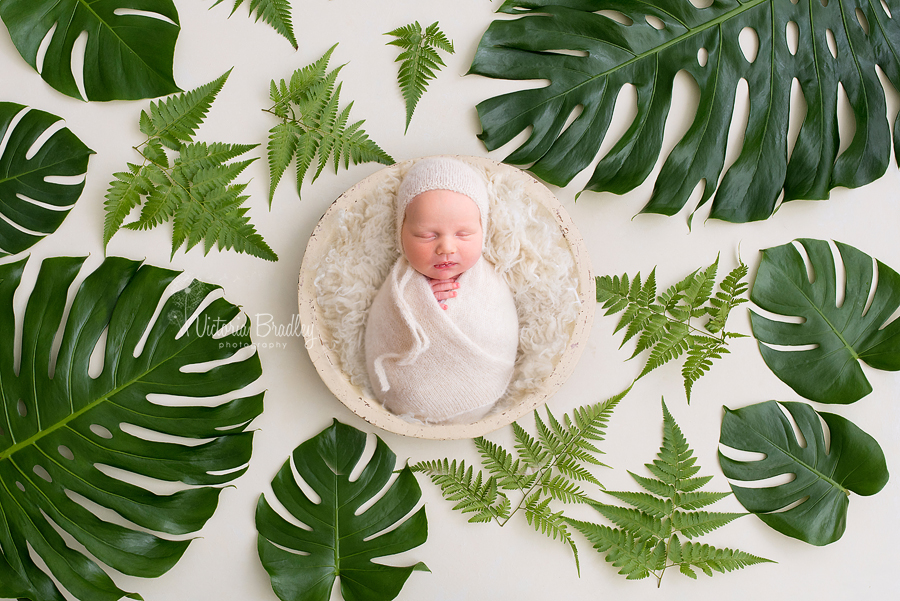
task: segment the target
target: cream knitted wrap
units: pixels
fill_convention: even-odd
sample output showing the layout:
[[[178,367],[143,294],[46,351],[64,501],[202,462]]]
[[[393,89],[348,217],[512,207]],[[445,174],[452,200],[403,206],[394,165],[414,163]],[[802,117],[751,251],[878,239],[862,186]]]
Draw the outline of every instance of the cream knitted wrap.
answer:
[[[366,366],[377,398],[393,413],[427,423],[470,423],[483,417],[506,391],[513,372],[519,337],[517,313],[512,293],[507,285],[484,258],[459,276],[458,296],[447,302],[448,309],[442,309],[436,300],[427,278],[413,269],[404,257],[399,257],[376,296],[369,312],[365,336]]]

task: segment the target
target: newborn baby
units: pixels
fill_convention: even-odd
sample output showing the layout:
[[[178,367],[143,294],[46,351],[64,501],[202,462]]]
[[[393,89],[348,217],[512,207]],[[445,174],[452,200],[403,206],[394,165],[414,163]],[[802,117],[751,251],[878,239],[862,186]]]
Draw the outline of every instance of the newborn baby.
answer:
[[[448,157],[432,157],[420,160],[409,169],[398,190],[395,203],[397,240],[401,254],[376,296],[369,311],[365,336],[366,366],[376,397],[394,414],[428,423],[471,423],[485,416],[505,391],[512,375],[518,344],[518,320],[511,290],[482,255],[484,233],[488,223],[489,204],[484,179],[465,163]]]

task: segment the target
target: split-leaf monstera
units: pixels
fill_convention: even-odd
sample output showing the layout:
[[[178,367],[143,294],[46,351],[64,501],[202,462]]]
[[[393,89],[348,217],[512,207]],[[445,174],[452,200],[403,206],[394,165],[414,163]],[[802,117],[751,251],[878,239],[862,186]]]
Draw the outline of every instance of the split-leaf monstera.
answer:
[[[0,140],[7,140],[0,156],[0,213],[5,219],[0,219],[0,256],[22,252],[58,228],[84,189],[84,178],[71,184],[52,180],[59,177],[85,176],[88,160],[93,151],[84,144],[67,128],[57,129],[38,149],[33,146],[60,118],[42,111],[30,109],[22,105],[8,102],[0,102]]]
[[[709,216],[733,222],[760,220],[772,215],[782,189],[786,200],[827,198],[832,187],[859,187],[883,175],[890,157],[890,131],[886,117],[885,94],[875,66],[879,66],[895,88],[900,89],[900,3],[896,0],[717,0],[700,9],[690,0],[506,0],[498,11],[520,15],[517,19],[495,20],[483,36],[469,72],[490,77],[521,80],[549,80],[549,84],[488,99],[477,106],[484,132],[479,136],[490,151],[500,147],[531,127],[529,136],[505,161],[525,166],[551,184],[565,185],[594,160],[607,133],[622,86],[634,84],[637,96],[637,114],[625,133],[601,159],[585,189],[622,194],[640,185],[652,171],[660,153],[676,75],[685,70],[699,86],[699,103],[691,124],[661,167],[651,199],[642,211],[672,215],[681,210],[698,184],[705,181],[700,206],[715,196]],[[739,80],[746,79],[751,103],[740,155],[720,180]],[[837,111],[839,83],[844,88],[856,121],[856,133],[841,155]],[[788,161],[788,134],[792,84],[797,81],[807,109],[793,150]],[[746,27],[754,31],[759,45],[755,55],[746,56],[738,40]],[[895,148],[900,148],[900,128],[894,127]]]
[[[764,250],[750,299],[762,309],[787,318],[800,317],[803,322],[777,321],[751,311],[751,324],[763,358],[773,373],[800,395],[817,402],[836,404],[851,404],[871,392],[872,388],[861,367],[861,362],[873,368],[891,371],[900,370],[900,319],[887,323],[900,303],[900,275],[888,266],[851,246],[835,242],[846,276],[839,281],[834,255],[827,241],[800,238],[797,244],[805,250],[814,273],[813,279],[809,277],[805,261],[794,245],[788,244]],[[872,285],[877,276],[877,285],[873,292]]]
[[[263,495],[259,499],[256,516],[259,556],[271,579],[273,590],[283,601],[327,601],[331,599],[335,578],[339,576],[343,598],[348,601],[388,601],[395,598],[413,571],[429,569],[422,563],[400,567],[380,564],[372,560],[407,551],[424,543],[427,536],[427,523],[424,507],[409,515],[421,499],[421,490],[409,467],[404,467],[393,482],[389,482],[397,467],[395,454],[377,437],[374,452],[357,478],[350,479],[366,449],[366,434],[335,420],[332,425],[296,448],[292,455],[294,469],[314,494],[310,495],[297,482],[289,459],[280,470],[271,484],[275,497],[294,518],[306,525],[302,528],[288,521],[275,511]]]
[[[720,443],[736,450],[762,454],[762,460],[736,460],[719,452],[720,465],[726,477],[732,480],[732,490],[741,504],[768,525],[783,534],[820,546],[838,540],[845,531],[850,492],[869,496],[880,491],[889,480],[884,452],[873,438],[847,419],[831,413],[818,413],[805,403],[781,403],[796,424],[798,437],[792,424],[774,400],[735,410],[726,409],[721,428]],[[758,488],[747,487],[741,484],[789,475],[795,476],[789,482]],[[822,425],[827,424],[828,440]]]
[[[53,88],[71,97],[82,99],[72,63],[80,63],[81,51],[77,48],[83,48],[83,81],[85,101],[129,100],[158,97],[179,91],[173,76],[174,49],[180,30],[178,13],[172,0],[0,0],[0,18],[6,24],[13,42],[21,55]],[[86,43],[78,40],[86,34]]]
[[[198,531],[215,511],[221,486],[243,474],[251,455],[252,433],[244,429],[262,411],[263,393],[247,394],[242,390],[261,376],[258,354],[236,354],[249,343],[248,326],[231,333],[218,331],[238,315],[239,308],[219,297],[202,306],[215,287],[198,281],[162,300],[176,272],[112,256],[84,278],[67,309],[67,295],[82,270],[84,258],[60,257],[43,260],[18,329],[14,302],[28,260],[0,265],[0,570],[0,598],[25,598],[34,601],[65,601],[52,576],[74,597],[86,601],[108,601],[141,596],[121,590],[101,565],[132,576],[156,577],[173,567],[191,542],[184,535]],[[48,572],[35,561],[38,556]]]

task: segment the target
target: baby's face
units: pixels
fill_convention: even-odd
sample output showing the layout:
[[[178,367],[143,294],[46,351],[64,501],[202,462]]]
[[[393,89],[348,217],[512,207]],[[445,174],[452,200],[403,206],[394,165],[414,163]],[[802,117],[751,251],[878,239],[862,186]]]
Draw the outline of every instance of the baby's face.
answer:
[[[401,241],[406,258],[415,270],[431,279],[447,279],[454,278],[470,268],[482,257],[482,228],[479,209],[473,200],[462,194],[445,190],[431,190],[418,195],[408,204],[401,230]]]

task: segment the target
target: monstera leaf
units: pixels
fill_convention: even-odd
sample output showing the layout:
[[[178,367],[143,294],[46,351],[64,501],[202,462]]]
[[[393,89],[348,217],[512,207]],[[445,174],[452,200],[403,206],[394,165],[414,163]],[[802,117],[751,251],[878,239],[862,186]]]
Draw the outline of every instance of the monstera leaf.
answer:
[[[411,572],[429,569],[422,563],[404,567],[385,566],[371,560],[410,550],[426,541],[427,525],[424,506],[407,518],[421,497],[421,490],[409,467],[404,467],[397,478],[375,502],[371,503],[387,485],[396,467],[396,456],[379,437],[372,457],[355,480],[349,478],[366,449],[366,434],[335,420],[330,427],[298,446],[292,454],[293,466],[302,479],[319,498],[316,503],[305,493],[294,477],[290,461],[285,463],[272,482],[274,496],[294,518],[307,526],[302,528],[290,523],[274,511],[263,494],[259,499],[256,516],[259,557],[270,576],[274,591],[283,601],[326,601],[330,599],[335,578],[339,576],[343,598],[349,601],[386,601],[396,598]]]
[[[720,464],[726,477],[732,480],[732,490],[741,504],[767,524],[783,534],[817,545],[824,545],[838,540],[845,530],[850,491],[863,495],[872,495],[881,490],[889,479],[885,458],[877,442],[847,419],[831,413],[818,413],[805,403],[782,403],[798,426],[803,439],[799,441],[793,426],[774,400],[733,411],[726,408],[721,428],[720,443],[735,449],[764,454],[764,459],[757,461],[737,461],[719,453]],[[763,488],[742,487],[739,482],[756,481],[786,474],[794,475],[794,479],[787,483]],[[828,427],[831,442],[826,441],[820,417]]]
[[[625,84],[636,86],[638,112],[627,131],[601,159],[585,189],[623,194],[641,184],[653,169],[660,152],[676,74],[685,70],[699,85],[699,105],[692,122],[661,168],[651,199],[642,211],[671,215],[679,212],[699,182],[705,181],[700,206],[715,194],[710,216],[737,223],[770,217],[783,188],[785,200],[827,198],[832,187],[858,187],[883,175],[890,157],[890,131],[885,116],[885,95],[875,68],[878,64],[896,89],[900,87],[900,27],[891,15],[900,16],[900,1],[842,0],[718,0],[701,9],[690,0],[506,0],[499,11],[521,16],[493,22],[480,42],[470,72],[496,78],[549,81],[549,85],[513,92],[484,101],[477,106],[484,132],[479,136],[491,151],[532,127],[529,136],[505,161],[530,166],[531,171],[551,184],[564,185],[593,161],[607,133],[618,95]],[[749,117],[739,157],[720,180],[738,83],[747,80],[750,99]],[[837,114],[838,83],[845,89],[856,120],[856,135],[840,157]],[[806,103],[806,114],[789,162],[787,150],[791,87],[796,78]],[[747,57],[738,40],[746,27],[755,32],[759,51]],[[895,127],[895,147],[899,147],[900,130]]]
[[[784,316],[802,318],[802,323],[774,321],[751,311],[751,326],[765,362],[779,378],[805,398],[822,403],[852,403],[871,392],[872,388],[861,369],[860,360],[873,368],[893,371],[900,370],[900,321],[887,322],[900,304],[900,275],[877,260],[877,287],[869,301],[874,274],[872,257],[846,244],[835,243],[846,274],[841,305],[837,301],[837,275],[834,256],[827,242],[802,238],[799,242],[809,258],[814,272],[814,280],[810,279],[804,259],[793,245],[789,244],[764,250],[757,276],[751,292],[751,300],[762,309]],[[770,344],[783,347],[773,349]]]
[[[0,18],[6,24],[13,42],[22,56],[52,87],[69,96],[82,99],[73,69],[83,69],[84,100],[128,100],[157,97],[179,91],[173,76],[174,47],[180,30],[177,11],[172,0],[0,0]],[[81,48],[83,48],[83,68],[81,62]],[[79,41],[86,34],[86,43]]]
[[[0,101],[0,140],[8,139],[0,157],[0,214],[7,219],[0,219],[0,256],[18,253],[30,247],[46,235],[55,232],[83,191],[84,179],[74,183],[60,183],[46,178],[82,176],[86,173],[89,156],[94,153],[66,128],[58,129],[38,148],[33,148],[37,140],[61,118],[42,111],[28,109],[22,105]]]
[[[0,265],[0,484],[0,598],[26,598],[35,601],[65,601],[54,580],[78,600],[98,601],[141,597],[119,589],[100,564],[131,576],[156,577],[175,565],[191,540],[165,538],[164,534],[181,535],[198,531],[215,511],[221,485],[244,473],[251,453],[252,433],[243,430],[262,410],[262,394],[243,396],[239,391],[262,375],[258,356],[234,357],[240,348],[251,344],[246,330],[215,336],[240,310],[220,297],[202,308],[201,304],[216,287],[199,281],[161,301],[176,272],[121,258],[108,258],[83,280],[67,308],[67,292],[81,270],[84,258],[61,257],[44,260],[26,305],[18,345],[14,301],[27,261]],[[153,492],[143,486],[148,480],[165,482],[171,494]],[[174,397],[200,397],[198,403]]]

